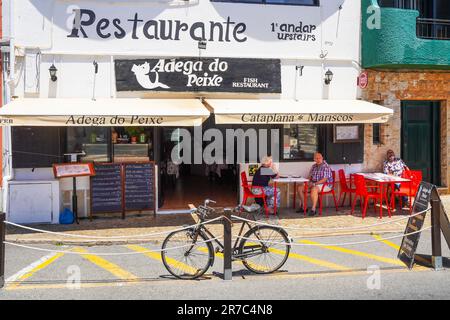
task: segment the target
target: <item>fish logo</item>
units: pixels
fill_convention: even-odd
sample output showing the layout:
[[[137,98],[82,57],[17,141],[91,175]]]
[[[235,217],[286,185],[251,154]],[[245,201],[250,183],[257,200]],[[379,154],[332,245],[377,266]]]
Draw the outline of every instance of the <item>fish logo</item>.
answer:
[[[147,62],[143,63],[145,64],[139,65],[134,64],[131,70],[135,75],[138,83],[144,88],[147,89],[155,89],[159,87],[163,88],[164,89],[169,89],[170,87],[164,84],[159,82],[159,73],[157,72],[152,72],[155,73],[155,78],[153,82],[151,80],[149,75],[150,71],[150,64]]]

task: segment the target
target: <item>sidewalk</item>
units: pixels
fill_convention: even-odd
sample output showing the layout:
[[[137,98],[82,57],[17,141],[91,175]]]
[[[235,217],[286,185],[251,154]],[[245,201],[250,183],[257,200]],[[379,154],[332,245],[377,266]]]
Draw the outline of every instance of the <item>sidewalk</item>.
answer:
[[[306,217],[302,214],[296,213],[292,210],[283,210],[278,217],[270,216],[268,220],[263,216],[258,218],[260,222],[275,224],[285,227],[290,237],[315,237],[335,235],[368,234],[403,233],[409,216],[409,211],[397,210],[390,220],[385,209],[383,219],[378,219],[378,209],[376,215],[370,205],[366,218],[362,220],[359,206],[355,211],[354,216],[350,215],[350,208],[343,208],[337,213],[334,208],[327,208],[323,213],[323,217]],[[116,216],[98,218],[91,221],[87,219],[80,220],[80,224],[64,225],[32,225],[33,228],[73,235],[100,237],[118,237],[144,235],[166,232],[186,226],[195,224],[194,219],[188,214],[177,214],[175,215],[156,215],[134,216],[128,217],[124,220]],[[5,240],[25,244],[42,244],[105,245],[150,242],[159,243],[163,241],[167,234],[147,237],[141,237],[132,239],[128,238],[96,239],[80,238],[34,232],[16,227],[8,226]],[[223,235],[223,225],[218,221],[208,225],[208,229],[215,235],[219,237]],[[446,211],[450,213],[450,196],[442,196]],[[236,222],[233,227],[233,234],[238,234],[240,224]],[[427,215],[424,227],[428,227],[430,223],[430,214]],[[219,209],[217,216],[208,218],[213,219],[221,214]]]

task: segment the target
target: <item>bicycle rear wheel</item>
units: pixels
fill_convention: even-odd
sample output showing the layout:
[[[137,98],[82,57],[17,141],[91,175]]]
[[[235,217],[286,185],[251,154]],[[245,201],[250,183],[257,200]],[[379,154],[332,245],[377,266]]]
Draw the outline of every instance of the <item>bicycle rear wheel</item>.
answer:
[[[244,235],[239,247],[239,253],[246,258],[242,262],[247,269],[255,273],[264,274],[273,273],[282,267],[288,258],[290,250],[289,239],[285,232],[283,232],[280,228],[268,226],[258,226],[251,229]]]
[[[181,230],[169,234],[163,242],[161,254],[162,261],[167,270],[174,276],[180,279],[195,279],[203,275],[209,268],[214,258],[214,254],[211,243],[205,243],[208,239],[201,231],[194,242],[194,236],[195,234],[193,230]]]

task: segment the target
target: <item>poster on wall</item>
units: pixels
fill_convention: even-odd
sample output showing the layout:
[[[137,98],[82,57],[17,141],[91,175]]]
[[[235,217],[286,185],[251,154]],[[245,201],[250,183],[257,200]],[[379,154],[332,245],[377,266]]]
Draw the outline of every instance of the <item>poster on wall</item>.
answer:
[[[223,92],[246,93],[281,93],[281,68],[279,59],[250,59],[228,58],[185,58],[138,59],[130,60],[115,60],[116,86],[118,91],[155,91],[178,92]]]
[[[359,142],[361,141],[360,132],[360,126],[358,125],[334,125],[334,135],[333,142],[336,143],[350,143]]]

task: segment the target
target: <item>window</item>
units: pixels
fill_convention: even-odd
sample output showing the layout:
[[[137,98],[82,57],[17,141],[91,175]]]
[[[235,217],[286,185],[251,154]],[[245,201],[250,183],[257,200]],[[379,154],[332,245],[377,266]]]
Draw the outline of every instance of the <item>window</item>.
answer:
[[[372,131],[373,143],[375,145],[381,145],[382,143],[381,124],[378,124],[376,123],[372,125],[372,127],[373,133]],[[384,101],[382,100],[374,100],[373,103],[383,106],[384,105]]]
[[[312,160],[314,156],[314,153],[318,151],[319,146],[318,127],[317,125],[284,125],[283,130],[283,144],[282,159],[285,160],[306,160],[304,161]]]
[[[419,18],[440,19],[450,19],[450,5],[448,0],[378,0],[378,4],[382,7],[398,8],[415,10],[419,11]]]
[[[247,3],[268,4],[273,4],[288,5],[292,5],[313,6],[318,6],[320,5],[319,0],[210,0],[213,2],[220,2],[241,3]]]
[[[62,139],[64,129],[57,127],[12,127],[12,146],[13,168],[39,168],[52,167],[53,164],[63,162]]]
[[[67,127],[67,153],[72,153],[85,152],[87,155],[81,158],[81,162],[93,161],[102,162],[106,162],[110,161],[109,151],[110,131],[110,127]]]
[[[373,144],[377,145],[381,144],[381,124],[373,124]]]

